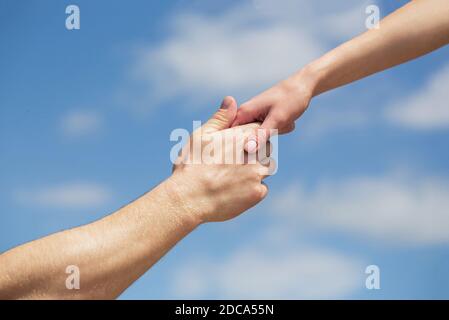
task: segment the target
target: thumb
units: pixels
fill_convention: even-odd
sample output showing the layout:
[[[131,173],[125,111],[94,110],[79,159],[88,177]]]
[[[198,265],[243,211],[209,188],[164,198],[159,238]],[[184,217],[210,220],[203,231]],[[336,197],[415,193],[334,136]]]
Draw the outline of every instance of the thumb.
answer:
[[[202,127],[202,131],[206,133],[210,133],[226,129],[230,127],[234,120],[236,116],[237,110],[237,104],[234,98],[230,96],[228,96],[223,99],[220,108]]]

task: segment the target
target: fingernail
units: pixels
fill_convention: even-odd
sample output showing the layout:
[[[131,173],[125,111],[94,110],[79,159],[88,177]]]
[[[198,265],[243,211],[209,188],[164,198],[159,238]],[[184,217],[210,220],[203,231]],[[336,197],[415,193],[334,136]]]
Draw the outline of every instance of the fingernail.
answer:
[[[228,109],[232,102],[232,100],[230,98],[226,97],[225,97],[222,102],[220,108],[221,109]]]
[[[250,153],[252,153],[256,151],[257,147],[257,142],[254,140],[249,140],[247,143],[246,148],[247,146],[247,151]]]

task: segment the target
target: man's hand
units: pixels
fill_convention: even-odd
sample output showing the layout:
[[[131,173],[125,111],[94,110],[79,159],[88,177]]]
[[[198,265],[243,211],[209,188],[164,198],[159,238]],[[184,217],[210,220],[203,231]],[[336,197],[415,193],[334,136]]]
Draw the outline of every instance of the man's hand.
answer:
[[[115,298],[143,274],[178,242],[203,222],[226,220],[236,216],[257,203],[267,195],[267,187],[260,182],[270,169],[258,163],[207,164],[202,159],[196,164],[188,161],[177,164],[171,177],[149,192],[116,212],[90,224],[61,232],[19,246],[0,255],[0,299],[98,299]],[[225,130],[233,122],[237,107],[233,98],[226,98],[220,110],[199,130],[192,135],[192,143],[199,140],[204,147],[210,142],[223,142],[224,148],[212,148],[212,154],[222,150],[222,156],[234,155],[246,159],[243,149],[243,139],[258,125],[249,125],[243,135],[238,135],[239,128]],[[67,286],[67,266],[75,266],[79,269],[80,287],[74,290]],[[182,155],[190,159],[190,145]],[[241,142],[241,147],[236,147],[230,141]]]
[[[183,203],[189,203],[188,208],[201,222],[222,221],[233,218],[262,200],[268,192],[267,186],[262,183],[262,179],[270,174],[270,163],[273,167],[273,162],[265,162],[263,166],[259,161],[249,162],[243,149],[246,139],[261,125],[253,124],[228,129],[234,120],[237,110],[237,105],[233,97],[226,97],[223,101],[222,106],[208,122],[193,133],[189,144],[185,146],[179,159],[179,164],[175,165],[173,175],[168,182],[176,186]],[[204,151],[209,146],[220,146],[214,150],[214,163],[204,164],[207,154],[201,154],[202,158],[195,165],[193,145]],[[230,159],[231,161],[226,163],[226,159]]]

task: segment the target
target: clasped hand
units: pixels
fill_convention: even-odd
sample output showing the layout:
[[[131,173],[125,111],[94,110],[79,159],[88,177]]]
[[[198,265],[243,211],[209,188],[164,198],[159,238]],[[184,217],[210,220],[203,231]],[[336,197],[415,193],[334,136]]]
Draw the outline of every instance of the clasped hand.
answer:
[[[235,119],[237,112],[237,105],[233,97],[226,97],[220,108],[207,123],[193,132],[188,143],[183,149],[174,166],[172,175],[169,180],[176,186],[178,196],[184,199],[180,202],[190,204],[184,208],[202,222],[223,221],[233,218],[261,201],[268,194],[268,188],[262,181],[272,172],[274,165],[274,160],[269,158],[270,150],[270,143],[266,142],[257,154],[248,155],[243,148],[247,140],[260,126],[258,122],[230,128]]]

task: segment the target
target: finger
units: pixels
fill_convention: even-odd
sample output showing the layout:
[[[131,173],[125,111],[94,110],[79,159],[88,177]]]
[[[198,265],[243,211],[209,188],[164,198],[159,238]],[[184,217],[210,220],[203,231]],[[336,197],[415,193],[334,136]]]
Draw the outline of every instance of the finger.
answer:
[[[255,97],[241,105],[238,110],[237,115],[232,125],[233,126],[241,125],[257,121],[263,120],[269,109],[269,104],[267,100],[264,95],[260,95]]]
[[[243,158],[243,163],[252,165],[259,164],[264,164],[268,165],[268,159],[271,153],[271,149],[272,147],[270,142],[268,141],[257,151],[259,152],[249,153],[244,150],[244,146],[246,146],[249,140],[245,139],[244,138],[243,143],[244,144],[238,144],[242,147],[241,152]],[[253,133],[250,133],[249,136],[253,136]]]
[[[277,133],[277,122],[272,118],[274,117],[270,117],[265,119],[261,126],[258,130],[254,132],[254,134],[248,137],[248,141],[245,146],[245,150],[249,153],[253,153],[257,152],[259,148],[267,142],[269,138]]]
[[[262,181],[260,185],[261,191],[261,198],[264,199],[267,195],[269,191],[269,189],[267,185],[263,182]]]
[[[295,123],[293,122],[291,123],[286,126],[285,126],[281,129],[280,129],[278,133],[281,134],[286,134],[291,132],[294,131],[295,127]]]
[[[268,165],[270,157],[272,150],[272,145],[270,141],[266,141],[268,142],[260,148],[259,149],[257,153],[257,159],[260,163],[264,165]]]
[[[261,146],[265,145],[268,139],[267,137],[266,130],[265,130],[261,128],[256,128],[249,136],[248,134],[247,140],[245,144],[245,148],[244,148],[249,154],[253,154],[257,152]]]
[[[219,132],[213,133],[213,135],[225,134],[229,134],[233,136],[235,141],[242,141],[246,143],[248,139],[248,137],[252,136],[260,127],[260,123],[254,123],[256,122],[252,123],[251,123],[239,126],[234,128],[230,128],[223,130]]]
[[[257,163],[255,168],[257,172],[260,177],[261,180],[265,179],[269,174],[270,173],[269,168],[270,167],[260,164],[262,163]]]
[[[235,119],[237,111],[237,104],[234,98],[230,96],[226,96],[223,100],[219,110],[202,126],[202,131],[206,133],[210,133],[218,131],[229,128]]]
[[[265,164],[259,163],[257,169],[261,179],[264,179],[272,175],[276,172],[276,168],[277,164],[275,160],[272,158],[268,158],[268,159]]]
[[[260,129],[260,123],[253,122],[248,124],[243,125],[233,128],[226,129],[224,132],[228,132],[228,130],[235,136],[237,140],[242,139],[240,140],[248,141],[248,138],[254,135],[255,131],[257,133],[258,129]]]
[[[244,124],[246,125],[241,125],[237,128],[231,129],[232,130],[240,129],[247,134],[249,134],[253,133],[253,131],[258,129],[261,127],[261,123],[257,122],[251,122],[253,123]]]

